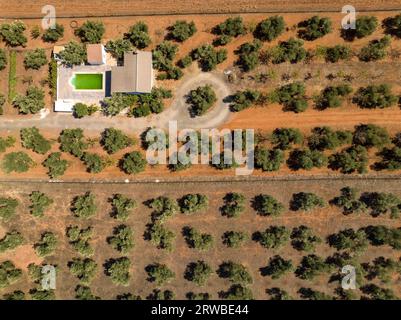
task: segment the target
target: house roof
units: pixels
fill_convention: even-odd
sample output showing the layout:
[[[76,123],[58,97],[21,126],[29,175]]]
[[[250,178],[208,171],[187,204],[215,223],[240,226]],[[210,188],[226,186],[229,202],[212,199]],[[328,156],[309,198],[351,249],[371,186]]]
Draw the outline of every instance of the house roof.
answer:
[[[153,85],[152,52],[138,51],[136,52],[128,52],[124,54],[124,65],[122,66],[112,67],[111,78],[111,93],[150,93]]]
[[[101,44],[88,44],[87,47],[87,60],[89,64],[101,64],[104,62],[103,59],[103,45]]]

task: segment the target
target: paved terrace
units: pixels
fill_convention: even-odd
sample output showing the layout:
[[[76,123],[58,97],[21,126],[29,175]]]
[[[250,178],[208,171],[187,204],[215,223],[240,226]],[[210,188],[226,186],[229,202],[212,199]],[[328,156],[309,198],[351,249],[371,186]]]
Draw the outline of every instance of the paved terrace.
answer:
[[[109,95],[110,91],[109,84],[110,86],[110,78],[111,66],[106,64],[104,65],[95,65],[97,66],[86,65],[70,67],[59,65],[58,70],[58,100],[75,100],[91,104],[93,103],[100,104],[100,101],[103,101],[105,97]],[[105,90],[101,91],[75,91],[75,90],[71,83],[71,80],[74,74],[75,73],[103,73],[106,78],[104,81],[106,86]]]

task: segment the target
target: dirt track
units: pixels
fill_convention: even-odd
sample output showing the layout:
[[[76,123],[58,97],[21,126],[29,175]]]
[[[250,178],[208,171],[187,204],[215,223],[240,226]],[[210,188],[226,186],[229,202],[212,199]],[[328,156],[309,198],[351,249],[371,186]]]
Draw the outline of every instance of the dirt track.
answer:
[[[26,0],[22,1],[12,0],[0,0],[0,10],[2,18],[42,18],[41,9],[44,5],[51,4],[55,6],[59,17],[113,16],[132,15],[147,15],[178,14],[201,13],[225,13],[258,12],[296,12],[331,11],[340,11],[344,3],[340,1],[320,0],[222,0],[215,1],[205,0],[184,0],[176,1],[168,0],[164,1],[156,0],[107,0],[87,1],[71,0],[67,1],[63,0]],[[361,0],[355,0],[351,3],[359,10],[394,10],[401,9],[401,0],[369,0],[365,1]]]

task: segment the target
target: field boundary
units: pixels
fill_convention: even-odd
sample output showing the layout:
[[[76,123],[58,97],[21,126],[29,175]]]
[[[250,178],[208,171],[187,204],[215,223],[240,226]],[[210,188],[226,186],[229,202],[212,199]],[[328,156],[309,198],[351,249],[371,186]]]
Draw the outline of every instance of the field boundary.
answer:
[[[77,19],[100,18],[119,18],[142,17],[172,16],[209,15],[220,16],[234,15],[257,14],[293,14],[336,13],[342,14],[340,10],[328,9],[311,9],[289,10],[268,10],[247,9],[239,11],[207,11],[199,12],[201,11],[175,12],[164,12],[150,13],[142,12],[126,14],[114,13],[116,14],[111,13],[103,15],[63,15],[57,14],[57,18],[64,19]],[[0,17],[0,20],[42,20],[44,15],[37,15],[35,16],[14,16]],[[401,7],[393,8],[369,9],[358,9],[357,12],[366,13],[394,12],[401,11]]]
[[[245,177],[235,176],[237,177],[219,177],[211,176],[186,178],[156,178],[130,179],[118,179],[114,180],[106,179],[96,180],[98,179],[78,180],[80,179],[62,180],[36,179],[10,179],[0,178],[0,184],[15,183],[22,183],[35,184],[39,183],[46,184],[97,184],[101,185],[116,184],[124,185],[129,184],[167,184],[218,183],[253,183],[274,182],[281,181],[285,182],[320,181],[374,181],[394,181],[401,180],[401,175],[370,175],[361,175],[345,176],[341,175],[331,176],[326,175],[306,176],[299,176],[291,175],[272,177],[251,176]]]

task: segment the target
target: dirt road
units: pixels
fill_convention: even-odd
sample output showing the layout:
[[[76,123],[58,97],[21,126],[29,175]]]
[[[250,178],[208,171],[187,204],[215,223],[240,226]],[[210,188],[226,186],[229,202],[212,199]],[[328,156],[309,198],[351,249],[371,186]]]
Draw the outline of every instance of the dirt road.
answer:
[[[168,0],[164,1],[156,0],[105,0],[89,1],[71,0],[67,1],[63,0],[26,0],[22,1],[16,0],[0,0],[0,17],[8,19],[23,18],[43,18],[41,11],[43,6],[48,5],[54,5],[57,11],[57,17],[77,17],[106,16],[149,15],[178,14],[227,13],[264,12],[306,12],[329,11],[341,11],[341,7],[349,2],[322,0],[220,0],[216,1],[206,0],[182,0],[176,1]],[[366,10],[397,10],[401,9],[401,2],[398,0],[355,0],[351,2],[359,11]]]

